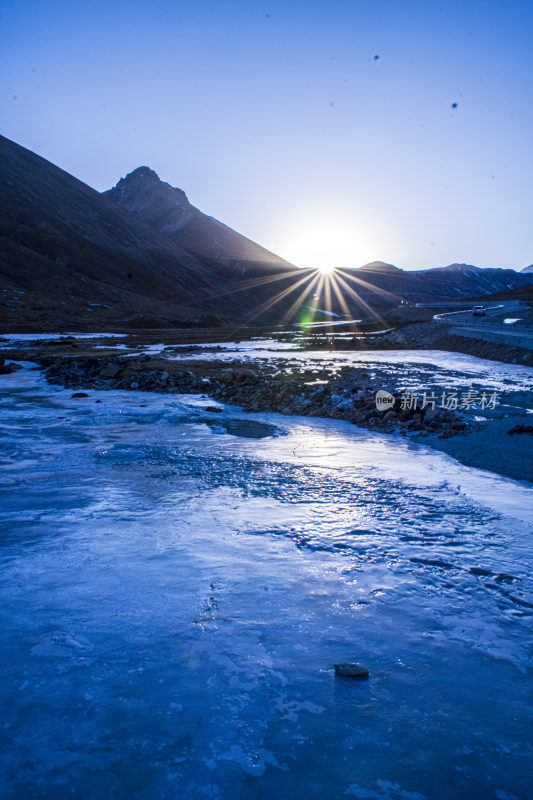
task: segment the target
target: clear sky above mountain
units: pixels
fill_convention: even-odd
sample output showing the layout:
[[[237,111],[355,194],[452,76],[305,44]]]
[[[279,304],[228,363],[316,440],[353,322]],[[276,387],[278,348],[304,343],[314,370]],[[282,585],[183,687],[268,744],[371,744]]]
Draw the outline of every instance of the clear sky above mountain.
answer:
[[[440,266],[454,261],[520,268],[533,261],[531,233],[533,2],[384,0],[318,3],[309,1],[176,2],[133,0],[127,2],[7,0],[0,7],[1,62],[0,109],[3,134],[47,158],[99,190],[110,188],[119,178],[139,165],[150,165],[165,181],[185,189],[192,203],[299,266],[357,266],[377,258],[405,268]]]

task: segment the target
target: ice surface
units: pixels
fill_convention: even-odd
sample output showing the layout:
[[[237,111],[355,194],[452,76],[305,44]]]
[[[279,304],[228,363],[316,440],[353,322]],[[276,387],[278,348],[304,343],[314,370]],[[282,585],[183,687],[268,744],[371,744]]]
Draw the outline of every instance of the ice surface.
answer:
[[[388,350],[350,351],[298,350],[290,343],[277,343],[271,346],[269,339],[261,342],[227,343],[220,345],[203,345],[198,352],[181,355],[177,349],[175,356],[166,355],[173,358],[230,360],[269,361],[284,358],[294,367],[318,368],[344,365],[364,368],[368,371],[375,367],[382,374],[388,370],[393,381],[408,388],[423,388],[430,385],[463,387],[478,384],[496,390],[533,389],[533,368],[483,359],[460,353],[435,350]]]
[[[533,505],[530,486],[462,466],[443,454],[392,437],[360,430],[344,422],[241,412],[226,405],[218,415],[203,410],[214,403],[206,397],[91,390],[88,398],[73,399],[70,391],[49,386],[38,370],[25,369],[4,377],[0,402],[0,490],[2,506],[1,664],[2,696],[0,795],[7,798],[274,798],[400,800],[527,797],[531,784],[528,768],[530,715],[528,675],[531,647]],[[371,670],[368,682],[334,676],[334,662],[359,661]]]
[[[7,346],[11,347],[17,342],[40,341],[53,341],[68,337],[74,337],[78,339],[120,338],[128,336],[128,334],[114,333],[67,333],[0,333],[0,346]]]

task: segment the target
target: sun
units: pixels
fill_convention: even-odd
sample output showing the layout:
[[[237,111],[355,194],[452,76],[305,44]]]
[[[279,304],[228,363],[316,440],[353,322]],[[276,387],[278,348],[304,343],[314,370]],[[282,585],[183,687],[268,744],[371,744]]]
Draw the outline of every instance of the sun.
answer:
[[[368,240],[368,232],[359,230],[352,219],[338,215],[338,218],[317,215],[310,211],[307,218],[290,219],[284,222],[285,230],[280,233],[278,241],[272,249],[295,266],[319,271],[321,277],[329,276],[340,268],[352,268],[372,260],[375,249]]]

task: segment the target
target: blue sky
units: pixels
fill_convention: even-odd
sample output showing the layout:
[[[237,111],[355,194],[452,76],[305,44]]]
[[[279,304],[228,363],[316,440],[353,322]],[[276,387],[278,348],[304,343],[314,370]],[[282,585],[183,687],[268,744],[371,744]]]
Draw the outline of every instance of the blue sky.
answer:
[[[0,2],[0,109],[3,133],[102,191],[139,165],[149,165],[165,180],[184,189],[193,204],[300,266],[359,266],[374,258],[406,268],[441,266],[454,261],[520,268],[533,262],[532,222],[533,132],[533,2],[379,0],[360,2],[233,2],[128,1]]]

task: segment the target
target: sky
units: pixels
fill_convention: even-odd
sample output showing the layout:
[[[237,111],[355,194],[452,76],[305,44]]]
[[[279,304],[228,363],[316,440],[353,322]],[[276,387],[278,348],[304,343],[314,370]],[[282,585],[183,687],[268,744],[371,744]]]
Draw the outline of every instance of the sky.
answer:
[[[380,259],[406,269],[442,266],[454,262],[519,269],[533,262],[532,214],[533,158],[533,1],[428,0],[228,1],[106,0],[6,0],[0,4],[0,106],[1,132],[102,192],[138,166],[149,165],[165,181],[184,190],[194,205],[297,265],[307,267],[355,267]]]

